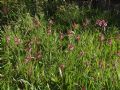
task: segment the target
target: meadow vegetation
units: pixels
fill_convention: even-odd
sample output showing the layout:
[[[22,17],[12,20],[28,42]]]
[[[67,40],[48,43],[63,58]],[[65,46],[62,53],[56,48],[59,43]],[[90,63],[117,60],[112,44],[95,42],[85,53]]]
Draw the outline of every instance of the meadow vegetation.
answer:
[[[1,20],[5,21],[5,23],[1,23],[0,34],[1,32],[0,63],[0,89],[3,90],[119,90],[120,88],[120,26],[119,13],[115,11],[111,11],[98,9],[91,9],[87,7],[79,7],[75,4],[60,4],[60,6],[58,2],[58,6],[55,11],[53,15],[52,14],[48,15],[46,11],[41,11],[47,9],[41,5],[41,7],[36,8],[43,8],[34,15],[27,11],[30,11],[24,7],[19,8],[19,3],[18,8],[14,6],[15,7],[8,8],[11,10],[4,9],[2,13],[0,13],[1,17]]]

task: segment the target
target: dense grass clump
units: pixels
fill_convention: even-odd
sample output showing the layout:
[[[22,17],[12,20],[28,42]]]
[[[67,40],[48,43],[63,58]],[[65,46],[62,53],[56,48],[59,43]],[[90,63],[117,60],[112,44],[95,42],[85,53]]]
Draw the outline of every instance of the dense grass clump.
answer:
[[[36,16],[37,17],[31,17],[29,13],[26,13],[20,16],[15,23],[13,21],[10,25],[4,26],[2,31],[1,29],[1,48],[0,73],[0,90],[15,90],[19,89],[26,90],[81,90],[119,90],[120,88],[120,34],[119,27],[115,26],[113,22],[107,19],[112,17],[107,13],[103,13],[94,15],[95,12],[86,11],[87,15],[83,14],[84,12],[82,11],[83,18],[76,22],[76,16],[70,22],[65,13],[63,17],[59,10],[56,14],[56,18],[52,19],[46,20],[42,16],[40,19]],[[68,25],[64,24],[60,25],[59,22],[62,23],[62,19],[61,17],[65,18],[69,23]],[[90,13],[91,17],[88,15]],[[68,16],[71,17],[73,16]]]

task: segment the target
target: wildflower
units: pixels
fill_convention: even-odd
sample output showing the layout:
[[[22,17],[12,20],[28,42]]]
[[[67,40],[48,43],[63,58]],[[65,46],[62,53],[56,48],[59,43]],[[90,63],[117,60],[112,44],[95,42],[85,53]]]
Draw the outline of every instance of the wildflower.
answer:
[[[83,62],[86,67],[90,67],[91,66],[91,62],[90,61],[86,61],[84,62]]]
[[[79,28],[78,27],[78,23],[77,25],[74,21],[72,24],[72,28],[75,29]]]
[[[41,52],[37,52],[35,55],[36,60],[38,60],[42,58],[42,56]]]
[[[63,40],[64,38],[63,32],[62,34],[60,31],[60,40]]]
[[[10,41],[10,36],[7,36],[6,39],[7,45]]]
[[[106,40],[105,39],[105,36],[102,34],[99,35],[99,40],[102,41]]]
[[[85,18],[84,22],[83,23],[84,28],[85,27],[89,25],[90,21],[89,19]]]
[[[81,51],[80,50],[79,56],[84,56],[85,54],[85,52]]]
[[[100,60],[99,62],[98,60],[99,67],[103,69],[105,68],[105,61]]]
[[[33,22],[34,26],[38,28],[40,25],[39,19],[38,21],[36,18],[33,18]]]
[[[74,31],[70,30],[68,30],[67,33],[68,36],[72,36],[74,33],[75,35]]]
[[[6,15],[7,15],[9,11],[7,6],[4,6],[2,9],[2,10],[5,16]]]
[[[83,23],[83,27],[86,27],[87,25],[84,21]]]
[[[54,23],[52,19],[50,19],[49,22],[50,26],[51,25]]]
[[[74,51],[74,45],[70,44],[68,44],[68,50],[72,51],[73,49]]]
[[[32,50],[33,49],[29,47],[25,49],[25,51],[31,53]]]
[[[108,42],[109,45],[112,45],[112,39],[109,39]]]
[[[77,41],[81,40],[80,39],[80,35],[77,35],[76,38]]]
[[[85,86],[82,86],[82,90],[86,90]]]
[[[100,19],[96,20],[96,25],[100,26],[101,27],[106,27],[107,26],[107,22],[104,20],[98,20]]]
[[[32,39],[33,42],[38,45],[39,43],[40,45],[40,41],[39,38],[35,37]]]
[[[117,34],[115,38],[116,40],[120,40],[120,34]]]
[[[53,17],[50,19],[48,19],[48,25],[50,26],[54,24],[54,20],[53,22],[54,18]]]
[[[25,59],[25,63],[27,63],[33,59],[35,57],[30,56],[32,55],[31,54],[27,55],[27,57]]]
[[[31,52],[32,48],[31,49],[32,44],[32,40],[31,42],[30,40],[26,42],[25,45],[25,51],[30,52]]]
[[[96,25],[99,25],[101,28],[102,24],[101,20],[97,19],[99,20],[96,20]]]
[[[104,27],[108,26],[107,25],[107,22],[104,20],[102,20],[103,26]]]
[[[52,27],[48,27],[47,34],[50,35],[52,33],[51,28]]]
[[[120,51],[117,51],[117,55],[120,56]]]
[[[21,40],[17,37],[15,37],[14,40],[16,45],[20,44]]]

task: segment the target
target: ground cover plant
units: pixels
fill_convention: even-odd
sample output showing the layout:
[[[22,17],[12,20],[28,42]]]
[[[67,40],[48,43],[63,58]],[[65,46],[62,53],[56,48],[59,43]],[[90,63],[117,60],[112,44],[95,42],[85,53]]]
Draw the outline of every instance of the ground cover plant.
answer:
[[[40,13],[38,17],[37,14],[34,18],[31,14],[24,11],[24,13],[18,12],[17,15],[17,19],[10,22],[9,24],[2,26],[0,33],[1,33],[0,69],[0,89],[3,90],[45,90],[120,90],[120,35],[119,18],[112,13],[108,11],[96,10],[90,9],[83,7],[80,8],[74,4],[72,5],[62,5],[58,8],[56,13],[47,20],[46,19],[43,14]]]

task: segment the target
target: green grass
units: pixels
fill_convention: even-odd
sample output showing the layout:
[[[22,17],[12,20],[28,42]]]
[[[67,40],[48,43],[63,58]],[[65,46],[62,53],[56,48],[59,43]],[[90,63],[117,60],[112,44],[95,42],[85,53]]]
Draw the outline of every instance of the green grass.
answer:
[[[40,26],[38,25],[39,23],[33,23],[32,18],[28,13],[23,17],[21,16],[16,23],[4,27],[4,31],[1,31],[2,35],[1,41],[2,51],[1,49],[0,72],[0,86],[1,90],[15,90],[19,89],[26,90],[119,90],[120,88],[120,55],[118,55],[120,52],[120,35],[119,28],[111,25],[106,28],[106,33],[102,33],[102,29],[94,24],[91,24],[84,28],[81,23],[78,23],[79,27],[76,29],[72,29],[74,33],[69,36],[65,31],[61,30],[63,26],[54,24],[49,26],[47,21],[43,19],[37,20],[40,24]],[[60,37],[60,31],[64,37],[62,40]],[[80,36],[80,40],[75,40],[78,35]],[[103,36],[104,40],[100,40]],[[71,24],[70,27],[66,28],[71,29]]]

